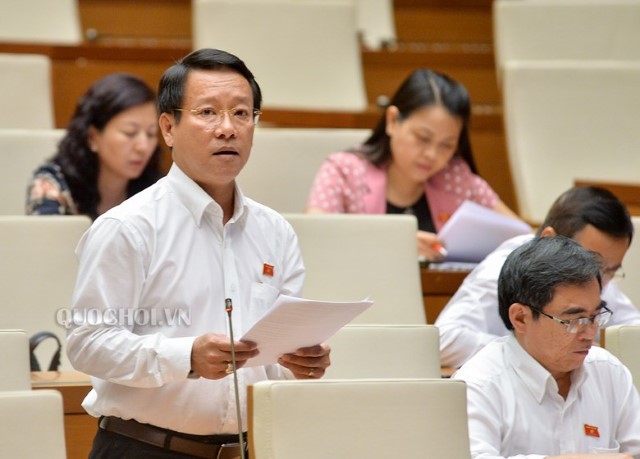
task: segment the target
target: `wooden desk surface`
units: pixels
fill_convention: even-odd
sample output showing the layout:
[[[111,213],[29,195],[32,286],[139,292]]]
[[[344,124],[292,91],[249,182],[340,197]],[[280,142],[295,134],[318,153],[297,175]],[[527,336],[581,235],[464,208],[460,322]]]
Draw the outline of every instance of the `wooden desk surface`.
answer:
[[[91,386],[90,377],[83,373],[75,371],[68,372],[52,371],[37,371],[35,372],[31,372],[31,383],[34,388],[40,388],[44,386],[55,386],[86,385]]]
[[[57,389],[63,394],[64,414],[86,414],[86,411],[82,408],[81,403],[92,388],[88,375],[78,372],[63,372],[44,371],[40,372],[32,372],[31,377],[32,389]]]

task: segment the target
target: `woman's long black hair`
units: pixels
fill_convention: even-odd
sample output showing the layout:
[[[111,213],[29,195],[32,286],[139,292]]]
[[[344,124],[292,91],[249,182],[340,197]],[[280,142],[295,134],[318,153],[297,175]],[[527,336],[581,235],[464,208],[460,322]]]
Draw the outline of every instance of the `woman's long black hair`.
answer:
[[[156,96],[153,90],[137,76],[125,73],[117,73],[106,76],[94,83],[78,102],[73,116],[67,128],[66,134],[59,144],[57,152],[53,160],[61,169],[80,213],[88,215],[93,219],[97,218],[97,208],[101,198],[97,186],[100,163],[97,154],[92,151],[89,145],[89,128],[92,126],[100,132],[112,118],[126,110],[149,102],[156,103]],[[162,151],[159,143],[140,177],[129,181],[126,195],[131,196],[154,183],[161,177],[160,162]]]
[[[401,118],[406,119],[415,111],[433,105],[441,105],[453,116],[462,120],[462,126],[456,154],[465,160],[473,172],[478,173],[473,157],[469,134],[469,124],[471,113],[471,104],[468,92],[462,84],[441,73],[425,69],[420,69],[413,72],[400,86],[388,104],[397,107]],[[378,166],[386,165],[391,159],[390,139],[386,131],[386,116],[383,115],[374,129],[371,135],[364,143],[362,154],[372,163]]]

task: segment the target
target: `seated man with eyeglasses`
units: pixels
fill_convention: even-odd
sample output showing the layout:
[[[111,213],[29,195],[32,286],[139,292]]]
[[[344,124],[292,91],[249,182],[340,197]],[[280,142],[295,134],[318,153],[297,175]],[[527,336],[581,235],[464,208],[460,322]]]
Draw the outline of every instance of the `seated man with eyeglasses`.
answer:
[[[640,325],[640,311],[620,289],[614,279],[623,276],[622,261],[631,243],[634,230],[629,213],[623,203],[609,191],[598,187],[574,187],[559,196],[550,209],[543,223],[535,234],[514,237],[506,241],[480,263],[467,277],[438,317],[435,324],[439,328],[441,361],[444,366],[459,367],[487,344],[498,337],[507,335],[508,331],[498,315],[497,282],[500,270],[507,256],[516,248],[533,238],[560,235],[573,239],[584,247],[601,255],[604,261],[601,272],[603,284],[602,296],[614,315],[609,325],[622,324]]]
[[[605,349],[592,345],[601,325],[605,325],[612,315],[602,298],[601,257],[568,238],[557,236],[533,239],[515,250],[508,256],[500,272],[498,283],[499,314],[510,334],[493,341],[471,358],[452,378],[466,380],[471,452],[472,458],[583,459],[596,455],[602,459],[640,459],[640,398],[627,368]]]

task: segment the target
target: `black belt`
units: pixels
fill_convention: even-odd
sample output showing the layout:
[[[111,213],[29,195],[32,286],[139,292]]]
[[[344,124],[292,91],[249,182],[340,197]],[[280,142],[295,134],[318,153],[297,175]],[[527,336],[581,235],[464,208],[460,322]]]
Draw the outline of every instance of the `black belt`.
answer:
[[[207,436],[202,436],[202,439],[195,439],[193,435],[188,435],[147,424],[143,424],[133,420],[126,420],[116,417],[107,416],[100,419],[99,424],[100,429],[117,434],[167,450],[202,458],[213,459],[235,459],[241,457],[240,447],[236,437],[236,441],[232,443],[233,435]]]

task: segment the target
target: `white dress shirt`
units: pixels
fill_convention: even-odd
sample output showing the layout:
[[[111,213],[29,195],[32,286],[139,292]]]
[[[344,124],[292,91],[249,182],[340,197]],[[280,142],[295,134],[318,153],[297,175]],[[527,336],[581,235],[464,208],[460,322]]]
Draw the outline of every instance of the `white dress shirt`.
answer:
[[[640,398],[627,368],[605,349],[592,346],[582,366],[572,373],[572,384],[566,399],[558,394],[558,387],[552,375],[523,349],[512,334],[493,341],[466,363],[453,377],[467,382],[467,396],[472,459],[496,459],[500,458],[541,459],[549,455],[576,453],[624,452],[640,459]]]
[[[484,259],[465,279],[462,284],[439,315],[435,323],[440,333],[440,351],[441,361],[444,366],[459,367],[487,344],[497,337],[507,335],[511,333],[505,326],[498,312],[497,285],[500,271],[508,255],[519,246],[532,239],[534,235],[525,235],[515,237],[506,241]],[[640,311],[619,288],[613,279],[602,291],[602,299],[606,301],[613,314],[608,325],[623,324],[640,325]],[[600,339],[598,334],[596,340]]]
[[[243,196],[237,186],[233,217],[223,227],[223,212],[218,204],[174,164],[166,177],[98,218],[80,241],[77,251],[79,261],[78,276],[73,299],[73,317],[78,323],[73,324],[67,338],[67,353],[75,368],[92,376],[93,388],[82,405],[93,416],[108,415],[131,419],[190,434],[228,434],[238,432],[232,375],[219,380],[188,379],[192,345],[196,337],[209,332],[228,334],[228,318],[225,309],[225,298],[233,299],[233,335],[238,340],[272,304],[279,294],[299,296],[303,285],[304,269],[296,235],[287,221],[278,213]],[[260,380],[292,378],[290,370],[276,364],[238,370],[242,411],[246,414],[246,386]]]

